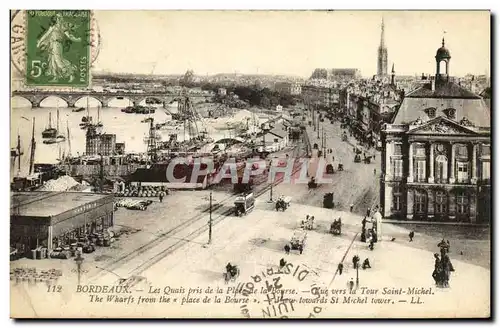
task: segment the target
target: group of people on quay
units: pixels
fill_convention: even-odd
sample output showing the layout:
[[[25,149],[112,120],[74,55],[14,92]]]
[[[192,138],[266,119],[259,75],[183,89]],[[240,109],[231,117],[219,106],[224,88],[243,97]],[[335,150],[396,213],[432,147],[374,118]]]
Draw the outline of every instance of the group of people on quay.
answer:
[[[440,254],[436,253],[434,255],[435,261],[435,265],[434,270],[432,274],[433,279],[435,280],[436,286],[441,288],[445,288],[449,287],[449,281],[451,272],[455,271],[448,254],[450,251],[450,244],[448,240],[443,240],[437,245],[440,249]]]

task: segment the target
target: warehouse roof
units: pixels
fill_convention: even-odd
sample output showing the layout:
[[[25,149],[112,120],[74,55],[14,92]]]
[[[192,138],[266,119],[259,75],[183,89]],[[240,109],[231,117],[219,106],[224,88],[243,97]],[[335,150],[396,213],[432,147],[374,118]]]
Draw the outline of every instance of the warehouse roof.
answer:
[[[40,191],[36,191],[34,192],[21,192],[11,193],[11,215],[18,216],[45,217],[52,217],[90,203],[112,196],[92,193],[74,192],[62,192]]]

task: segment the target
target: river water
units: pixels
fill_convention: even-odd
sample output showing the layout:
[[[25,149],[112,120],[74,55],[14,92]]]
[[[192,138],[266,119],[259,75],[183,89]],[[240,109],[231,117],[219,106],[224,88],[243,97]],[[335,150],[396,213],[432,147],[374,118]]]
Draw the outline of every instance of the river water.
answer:
[[[51,97],[44,100],[41,108],[32,108],[28,101],[15,97],[11,100],[11,123],[10,144],[12,148],[17,146],[17,135],[21,137],[21,148],[25,151],[21,158],[21,175],[26,175],[29,170],[30,143],[32,132],[32,120],[35,119],[35,138],[36,142],[35,163],[57,163],[60,154],[68,154],[69,148],[67,133],[67,126],[70,132],[71,153],[73,156],[85,153],[85,131],[79,127],[82,117],[86,115],[86,111],[78,112],[72,112],[73,108],[67,108],[64,102]],[[114,100],[109,107],[100,109],[100,116],[104,133],[116,134],[116,141],[125,143],[125,152],[145,152],[147,146],[143,138],[148,135],[149,124],[140,122],[149,115],[121,113],[121,109],[129,105],[128,100]],[[65,135],[68,141],[55,144],[43,144],[42,131],[49,125],[49,112],[52,113],[52,126],[56,127],[56,117],[57,109],[59,109],[59,133]],[[217,130],[209,124],[205,124],[209,135],[215,140],[234,136],[234,132]],[[158,105],[155,113],[150,115],[154,118],[154,123],[163,122],[171,118],[163,109],[161,105]],[[89,111],[95,122],[98,112],[98,102],[90,97],[89,102]],[[160,131],[163,140],[167,141],[170,133],[178,133],[178,140],[183,140],[183,129],[175,131]],[[11,158],[11,175],[18,175],[18,162],[14,164]],[[87,99],[81,99],[76,104],[75,108],[86,107]],[[172,112],[176,112],[177,104],[173,103],[169,108]],[[265,121],[264,117],[258,121]]]

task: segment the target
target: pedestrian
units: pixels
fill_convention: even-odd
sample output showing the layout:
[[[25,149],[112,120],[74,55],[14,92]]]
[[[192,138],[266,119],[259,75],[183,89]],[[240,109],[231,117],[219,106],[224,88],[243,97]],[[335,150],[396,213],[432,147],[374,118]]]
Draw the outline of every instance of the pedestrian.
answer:
[[[371,268],[371,266],[368,258],[366,258],[363,263],[362,268],[364,270],[370,268]]]
[[[162,202],[163,198],[163,192],[160,192],[159,195],[159,201]]]
[[[352,292],[354,288],[354,282],[352,278],[351,279],[349,282],[349,288],[350,292]]]
[[[353,212],[354,204],[351,204],[350,207],[350,212]]]
[[[414,231],[411,231],[409,234],[409,242],[412,242],[413,240],[414,235]]]
[[[374,175],[376,175],[376,168],[374,168],[373,173],[374,171]]]
[[[290,252],[290,247],[287,243],[284,248],[286,254],[288,255]]]
[[[343,269],[343,264],[341,263],[338,264],[338,269],[339,275],[342,275]]]
[[[360,262],[359,256],[355,255],[352,259],[353,267],[356,269],[358,265],[359,260]]]
[[[368,207],[366,216],[369,217],[370,217],[370,215],[371,209],[369,208]]]
[[[374,248],[374,242],[372,238],[370,241],[369,248],[372,252]]]
[[[299,253],[302,254],[303,252],[303,246],[301,245],[299,245]]]

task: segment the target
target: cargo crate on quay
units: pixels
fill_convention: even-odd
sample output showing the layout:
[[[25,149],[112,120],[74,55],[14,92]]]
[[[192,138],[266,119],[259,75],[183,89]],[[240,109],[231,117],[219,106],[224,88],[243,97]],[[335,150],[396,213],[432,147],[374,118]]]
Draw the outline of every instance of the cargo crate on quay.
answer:
[[[64,251],[71,255],[79,247],[86,249],[93,248],[95,244],[109,245],[110,237],[106,230],[114,225],[114,195],[76,192],[56,192],[36,191],[34,192],[21,192],[11,193],[11,238],[10,243],[19,255],[30,255],[34,258],[47,257],[55,250]]]

